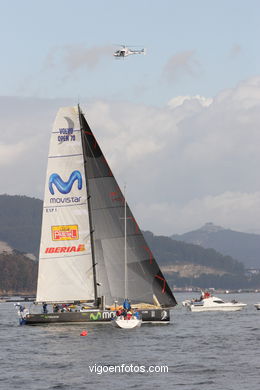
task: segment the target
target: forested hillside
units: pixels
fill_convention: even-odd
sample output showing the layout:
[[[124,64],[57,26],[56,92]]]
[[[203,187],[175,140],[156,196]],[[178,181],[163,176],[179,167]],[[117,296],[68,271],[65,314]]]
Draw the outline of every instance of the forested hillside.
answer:
[[[20,293],[32,294],[35,293],[36,287],[38,264],[34,261],[17,252],[11,253],[4,252],[0,254],[0,295]]]
[[[183,242],[174,240],[168,237],[162,236],[156,236],[149,232],[145,232],[145,237],[155,256],[162,265],[167,265],[179,263],[186,263],[197,264],[205,266],[209,266],[217,270],[225,271],[229,273],[244,274],[244,268],[243,264],[235,260],[229,256],[225,256],[212,249],[205,249],[198,245],[190,244]]]
[[[38,259],[41,226],[42,210],[42,202],[41,200],[24,196],[20,196],[0,195],[0,241],[3,241],[7,243],[13,248],[21,252],[28,253],[33,253]]]
[[[213,249],[205,249],[198,245],[188,244],[184,242],[172,240],[171,238],[163,236],[156,236],[149,232],[144,232],[145,237],[150,247],[170,285],[170,286],[183,287],[217,288],[226,289],[239,289],[260,288],[260,274],[249,277],[245,275],[244,265],[231,257],[222,255]]]

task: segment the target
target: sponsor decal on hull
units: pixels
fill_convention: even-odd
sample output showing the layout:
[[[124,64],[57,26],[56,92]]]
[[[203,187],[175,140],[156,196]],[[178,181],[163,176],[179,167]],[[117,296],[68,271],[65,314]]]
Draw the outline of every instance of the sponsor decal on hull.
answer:
[[[106,320],[113,319],[115,317],[115,313],[114,312],[110,312],[104,311],[105,312],[100,313],[102,312],[97,312],[96,314],[92,313],[90,315],[90,320],[96,321],[99,320]]]
[[[51,227],[52,233],[52,240],[55,241],[74,240],[78,240],[79,236],[78,231],[78,225],[62,225],[60,226],[53,226]]]
[[[94,320],[94,321],[102,319],[101,318],[101,312],[99,312],[96,314],[91,313],[90,316],[90,320]]]

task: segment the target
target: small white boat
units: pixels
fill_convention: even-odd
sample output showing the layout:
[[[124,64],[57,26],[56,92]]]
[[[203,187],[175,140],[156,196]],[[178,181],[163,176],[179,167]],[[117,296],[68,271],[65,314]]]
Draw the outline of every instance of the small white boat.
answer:
[[[141,326],[142,320],[135,317],[129,318],[131,319],[126,319],[122,316],[115,318],[112,322],[113,325],[120,328],[125,329],[131,329],[136,328]]]
[[[254,305],[258,311],[259,309],[260,311],[260,303],[255,304]]]
[[[235,301],[235,300],[228,302],[226,302],[219,298],[214,296],[211,296],[211,294],[207,292],[203,293],[200,299],[196,300],[194,299],[188,302],[188,301],[183,302],[183,305],[193,312],[214,311],[238,311],[243,309],[247,305],[243,303]]]

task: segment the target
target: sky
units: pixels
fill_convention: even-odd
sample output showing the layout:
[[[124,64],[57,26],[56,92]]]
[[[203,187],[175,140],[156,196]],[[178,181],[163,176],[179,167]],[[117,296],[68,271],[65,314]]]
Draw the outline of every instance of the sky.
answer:
[[[43,198],[50,132],[58,107],[80,103],[120,186],[126,183],[128,202],[141,228],[158,234],[171,235],[196,229],[208,222],[238,231],[260,233],[260,185],[258,168],[260,164],[260,54],[258,43],[260,4],[259,0],[211,0],[163,0],[101,1],[78,0],[73,2],[64,0],[37,2],[33,0],[0,1],[1,82],[0,87],[0,194],[16,194]],[[146,55],[135,55],[122,60],[112,57],[119,44],[146,48]]]

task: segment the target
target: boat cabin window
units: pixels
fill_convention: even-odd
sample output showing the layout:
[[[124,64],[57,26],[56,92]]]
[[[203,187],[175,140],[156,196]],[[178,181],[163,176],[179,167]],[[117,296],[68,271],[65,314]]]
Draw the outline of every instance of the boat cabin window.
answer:
[[[222,304],[225,302],[221,300],[214,300],[213,302],[215,303]]]

